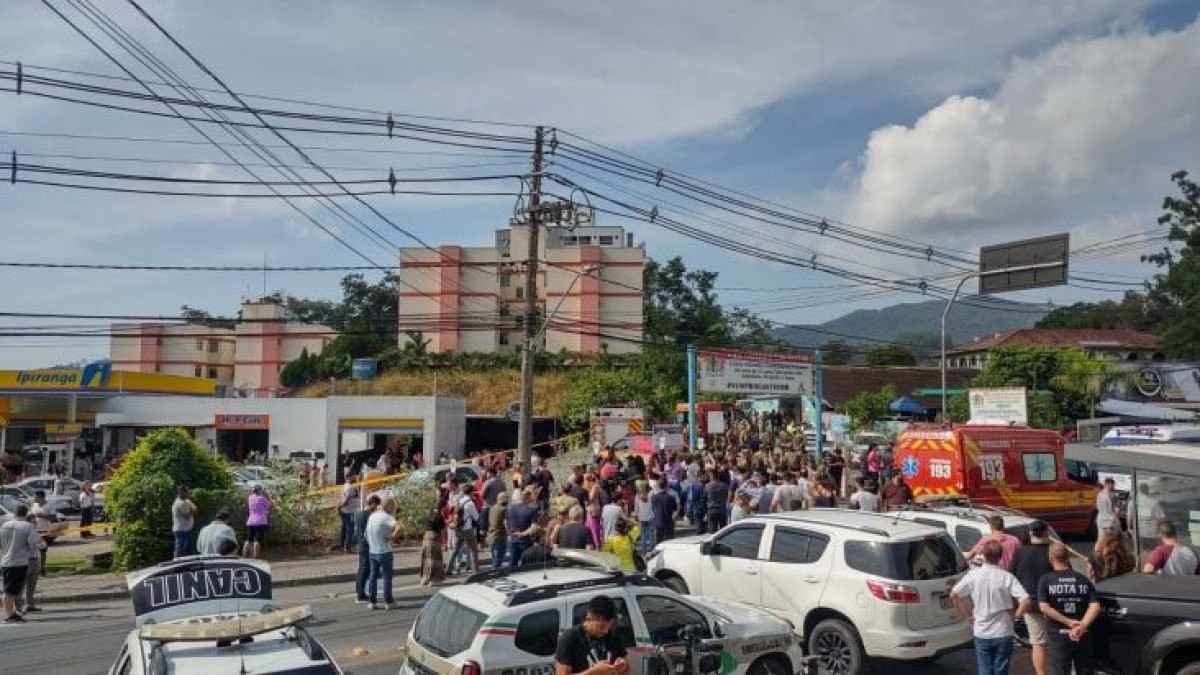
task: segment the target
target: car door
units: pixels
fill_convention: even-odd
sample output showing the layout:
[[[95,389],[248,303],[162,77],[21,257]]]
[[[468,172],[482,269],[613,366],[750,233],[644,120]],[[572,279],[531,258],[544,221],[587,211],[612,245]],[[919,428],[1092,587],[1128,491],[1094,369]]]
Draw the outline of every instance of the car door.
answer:
[[[833,555],[829,545],[830,536],[808,528],[777,524],[772,527],[766,558],[762,564],[762,583],[761,600],[759,604],[783,614],[797,626],[803,625],[805,616],[818,605],[832,567]]]
[[[644,670],[641,656],[651,652],[645,632],[644,625],[639,626],[634,619],[631,611],[632,595],[622,589],[615,589],[605,593],[615,602],[617,613],[617,621],[612,634],[627,651],[628,655],[626,660],[630,666],[630,675],[642,675]],[[567,614],[568,626],[564,626],[564,630],[579,625],[586,614],[588,602],[591,596],[570,600]]]
[[[700,564],[701,594],[721,599],[745,602],[752,604],[760,604],[762,585],[759,555],[764,533],[764,525],[757,523],[735,525],[723,530],[702,550]]]

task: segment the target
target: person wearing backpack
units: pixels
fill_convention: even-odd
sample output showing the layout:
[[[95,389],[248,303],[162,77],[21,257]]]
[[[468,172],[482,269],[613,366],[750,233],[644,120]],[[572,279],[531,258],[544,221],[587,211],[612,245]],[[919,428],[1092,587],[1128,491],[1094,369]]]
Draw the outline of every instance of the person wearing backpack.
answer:
[[[472,496],[475,487],[470,484],[464,484],[451,513],[451,521],[450,525],[455,531],[455,547],[450,557],[448,565],[448,573],[453,575],[460,569],[459,562],[460,556],[465,555],[467,559],[460,568],[468,568],[472,574],[478,571],[478,545],[477,530],[480,520],[479,512]]]
[[[1158,530],[1161,544],[1153,550],[1147,559],[1142,571],[1147,574],[1178,575],[1192,575],[1200,573],[1200,559],[1190,547],[1178,543],[1176,527],[1170,520],[1159,523]]]

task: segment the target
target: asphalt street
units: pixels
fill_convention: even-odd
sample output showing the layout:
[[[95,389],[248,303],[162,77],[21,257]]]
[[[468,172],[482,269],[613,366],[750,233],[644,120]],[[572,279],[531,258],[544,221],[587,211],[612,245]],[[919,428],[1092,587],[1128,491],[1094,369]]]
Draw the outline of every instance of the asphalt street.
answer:
[[[30,615],[28,624],[21,626],[0,626],[0,672],[30,675],[90,675],[106,673],[132,626],[132,611],[127,601],[47,605],[42,613]],[[311,604],[316,618],[309,626],[311,630],[334,655],[346,672],[353,675],[394,675],[398,672],[408,629],[431,592],[418,586],[415,575],[395,578],[395,594],[399,607],[388,611],[372,611],[354,603],[352,589],[346,583],[278,589],[275,596],[280,605]],[[975,672],[973,652],[964,650],[943,657],[934,663],[883,662],[873,665],[870,672],[886,672],[890,675],[964,675]],[[1014,658],[1013,675],[1028,675],[1032,672],[1026,651],[1019,650]]]

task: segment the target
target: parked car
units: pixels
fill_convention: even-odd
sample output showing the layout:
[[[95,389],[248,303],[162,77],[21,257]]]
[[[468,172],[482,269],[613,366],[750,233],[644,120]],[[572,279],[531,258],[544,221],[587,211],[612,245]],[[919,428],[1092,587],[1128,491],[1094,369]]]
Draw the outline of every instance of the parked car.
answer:
[[[37,530],[47,544],[51,544],[64,533],[69,524],[64,521],[55,519],[47,528]],[[0,525],[16,517],[15,512],[16,507],[22,503],[9,497],[0,497]]]
[[[444,482],[452,470],[459,484],[468,483],[473,483],[480,477],[480,471],[474,464],[462,463],[454,466],[448,464],[434,466],[416,470],[411,473],[397,484],[389,485],[376,490],[369,494],[377,495],[381,499],[394,498],[401,492],[407,489],[418,487],[431,481],[434,485],[439,485]]]
[[[987,519],[993,515],[1000,515],[1004,520],[1006,532],[1026,543],[1030,542],[1029,525],[1036,519],[1022,512],[983,505],[971,505],[941,504],[934,502],[897,511],[889,511],[887,515],[940,528],[946,531],[955,541],[960,551],[967,552],[981,539],[992,532]],[[1049,526],[1049,536],[1052,540],[1061,541],[1061,537]]]
[[[618,614],[613,636],[627,649],[631,675],[644,675],[645,658],[691,635],[720,653],[720,672],[729,675],[791,675],[802,670],[802,648],[789,623],[771,614],[740,603],[697,597],[684,598],[644,574],[624,574],[615,556],[595,552],[569,551],[559,554],[546,565],[486,572],[470,577],[463,585],[443,587],[424,605],[407,638],[407,655],[399,675],[428,675],[432,673],[527,673],[531,675],[554,674],[554,658],[560,634],[583,621],[589,599],[601,594],[614,599]]]
[[[1101,617],[1093,628],[1093,642],[1097,648],[1098,665],[1102,672],[1125,675],[1200,675],[1200,595],[1200,576],[1168,576],[1131,573],[1097,583],[1097,596],[1103,608]]]
[[[0,487],[0,496],[8,496],[25,502],[32,505],[34,500],[35,494],[35,490],[25,487],[21,487],[16,483]],[[46,492],[46,503],[53,508],[55,512],[61,514],[72,510],[72,499],[65,495],[56,495]]]
[[[940,528],[887,515],[837,509],[816,509],[747,517],[711,535],[672,540],[659,544],[648,556],[648,573],[675,591],[755,604],[795,624],[823,671],[853,675],[868,672],[867,659],[873,657],[909,660],[933,658],[971,642],[971,630],[954,608],[949,591],[968,568],[954,540]]]
[[[248,490],[256,485],[260,485],[269,492],[283,487],[283,481],[276,477],[269,467],[254,465],[233,466],[230,470],[236,487]]]
[[[66,477],[59,479],[52,475],[42,475],[40,476],[28,477],[16,483],[15,485],[31,494],[38,490],[45,491],[48,499],[52,496],[64,496],[68,498],[66,502],[58,502],[68,505],[64,508],[56,507],[61,512],[78,510],[78,499],[82,489],[82,482]],[[64,488],[62,495],[55,495],[54,486],[56,480],[61,480]]]

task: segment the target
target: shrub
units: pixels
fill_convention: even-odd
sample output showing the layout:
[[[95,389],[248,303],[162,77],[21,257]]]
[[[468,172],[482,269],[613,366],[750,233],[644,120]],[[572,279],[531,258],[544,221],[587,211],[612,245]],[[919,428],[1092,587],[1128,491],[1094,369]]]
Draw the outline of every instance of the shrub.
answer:
[[[171,508],[178,486],[185,486],[193,490],[196,498],[208,503],[210,491],[229,491],[232,487],[232,480],[223,459],[206,451],[181,429],[165,429],[148,434],[125,459],[114,476],[106,495],[106,507],[115,526],[114,565],[119,569],[134,569],[154,564],[169,557],[172,547],[172,527]],[[196,527],[203,522],[197,518]]]

